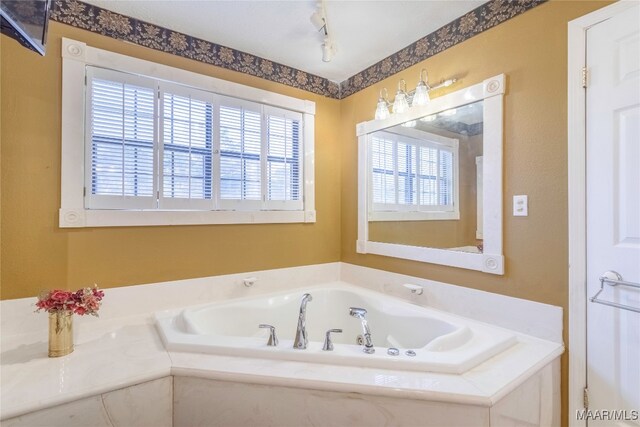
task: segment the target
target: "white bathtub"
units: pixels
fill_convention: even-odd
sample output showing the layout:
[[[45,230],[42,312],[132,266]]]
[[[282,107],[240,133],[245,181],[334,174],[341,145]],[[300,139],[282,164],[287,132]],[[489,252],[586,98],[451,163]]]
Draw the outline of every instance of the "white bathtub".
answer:
[[[234,300],[156,313],[156,323],[168,351],[195,352],[347,365],[458,374],[463,373],[515,344],[518,340],[513,332],[435,310],[414,305],[399,299],[353,286],[340,285],[309,288],[283,293]],[[309,343],[306,350],[293,349],[301,297],[305,293],[310,293],[314,299],[307,304],[306,326]],[[362,334],[360,320],[349,316],[349,307],[365,307],[375,350],[374,354],[363,353],[363,346],[357,344],[357,337]],[[275,325],[279,343],[277,347],[267,346],[268,330],[257,328],[260,323]],[[334,351],[322,351],[325,331],[338,328],[344,331],[340,334],[332,334]],[[400,355],[393,356],[386,354],[389,346],[400,349]],[[412,357],[405,354],[406,350],[413,350],[417,354]]]

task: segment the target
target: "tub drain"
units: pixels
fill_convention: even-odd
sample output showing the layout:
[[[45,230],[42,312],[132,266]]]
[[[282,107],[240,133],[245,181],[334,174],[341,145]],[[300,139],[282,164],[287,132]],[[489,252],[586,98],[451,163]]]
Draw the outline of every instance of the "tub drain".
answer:
[[[356,338],[356,344],[359,345],[364,345],[365,341],[363,336],[362,335],[358,335]]]

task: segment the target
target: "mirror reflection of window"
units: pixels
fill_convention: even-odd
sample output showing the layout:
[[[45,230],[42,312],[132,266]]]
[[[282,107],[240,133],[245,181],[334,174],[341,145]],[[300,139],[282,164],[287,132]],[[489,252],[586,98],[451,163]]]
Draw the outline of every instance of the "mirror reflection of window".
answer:
[[[458,181],[453,177],[457,168],[458,150],[458,140],[439,137],[425,133],[419,138],[394,133],[390,132],[377,132],[371,136],[371,189],[372,211],[412,212],[429,211],[453,212],[455,208],[454,197],[457,192]],[[429,219],[427,216],[420,219]]]
[[[482,179],[483,129],[483,101],[471,103],[372,133],[369,138],[369,241],[438,248],[474,253],[482,253]]]

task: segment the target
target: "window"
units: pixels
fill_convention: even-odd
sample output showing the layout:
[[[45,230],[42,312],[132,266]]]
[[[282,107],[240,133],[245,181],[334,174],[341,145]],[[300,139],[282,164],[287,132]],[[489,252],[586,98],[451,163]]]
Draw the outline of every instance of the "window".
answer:
[[[149,82],[136,76],[121,75],[119,79],[109,78],[109,74],[103,70],[92,69],[88,71],[89,92],[91,100],[89,107],[86,144],[87,150],[87,208],[111,208],[126,204],[127,208],[153,208],[154,191],[155,137],[154,87]]]
[[[313,141],[315,104],[309,102],[89,47],[79,42],[63,39],[63,119],[62,200],[60,214],[61,227],[94,226],[293,222],[315,222],[314,200]]]
[[[300,150],[302,114],[234,98],[218,96],[209,92],[121,72],[88,67],[87,76],[88,92],[87,96],[89,132],[86,145],[90,186],[86,196],[86,208],[112,209],[281,210],[302,210]]]
[[[459,211],[456,200],[457,196],[457,170],[458,140],[440,137],[429,138],[429,134],[425,137],[418,138],[389,132],[376,132],[370,138],[370,188],[371,220],[414,220],[437,219],[459,219]]]
[[[213,127],[214,107],[212,94],[189,88],[180,87],[162,82],[159,86],[159,149],[158,176],[159,180],[158,208],[175,209],[185,208],[206,210],[214,208],[213,185],[213,170],[212,163],[214,146],[213,141],[214,131]]]

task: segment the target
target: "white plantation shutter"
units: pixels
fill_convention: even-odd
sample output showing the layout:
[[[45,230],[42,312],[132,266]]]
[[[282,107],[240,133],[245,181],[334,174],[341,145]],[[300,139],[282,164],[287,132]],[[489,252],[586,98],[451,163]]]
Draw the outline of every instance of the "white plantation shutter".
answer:
[[[441,206],[453,206],[453,154],[450,150],[440,149],[438,155],[439,153],[439,199],[438,204]]]
[[[420,157],[419,165],[420,167],[419,184],[420,188],[419,210],[424,211],[454,211],[454,206],[455,194],[457,190],[457,185],[454,179],[455,170],[454,161],[457,162],[457,152],[454,148],[436,144],[419,147]]]
[[[155,84],[154,80],[113,71],[87,67],[87,90],[86,151],[87,161],[85,191],[85,206],[90,209],[151,209],[156,206],[154,169],[156,148],[155,127]]]
[[[303,117],[301,113],[234,98],[169,82],[99,68],[87,67],[86,152],[85,208],[90,209],[151,210],[303,210],[304,160]]]
[[[260,209],[262,201],[262,173],[263,143],[262,106],[259,104],[227,97],[220,97],[219,115],[220,173],[220,191],[221,207],[234,209]]]
[[[408,211],[455,211],[454,203],[456,191],[455,172],[457,157],[457,147],[444,144],[387,132],[377,132],[371,139],[370,145],[371,201],[373,211],[389,211],[393,212]]]
[[[397,203],[401,205],[413,205],[417,203],[417,184],[416,180],[417,158],[417,148],[414,144],[403,142],[397,142],[398,176],[398,196]]]
[[[266,126],[266,181],[265,208],[296,210],[303,210],[302,193],[302,114],[272,107],[264,106],[264,115]]]
[[[383,209],[383,204],[395,205],[396,201],[396,189],[395,148],[395,143],[392,138],[380,133],[372,137],[371,153],[372,175],[372,201],[379,209]]]
[[[214,95],[208,92],[162,82],[160,86],[160,121],[161,125],[160,136],[161,143],[160,148],[160,189],[159,206],[163,209],[214,209],[213,186],[213,169]]]
[[[419,149],[420,160],[419,165],[420,172],[419,176],[420,192],[420,200],[419,204],[422,206],[436,206],[438,203],[438,152],[437,148],[422,146]]]

